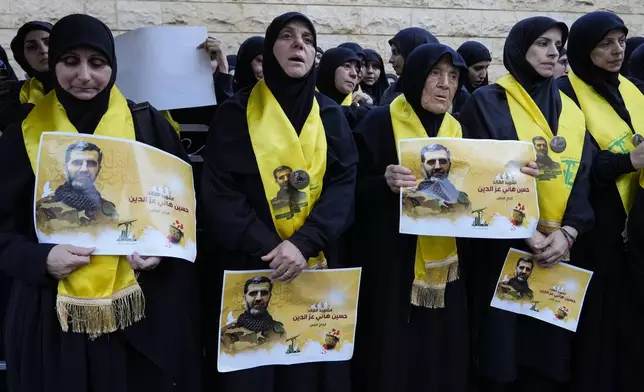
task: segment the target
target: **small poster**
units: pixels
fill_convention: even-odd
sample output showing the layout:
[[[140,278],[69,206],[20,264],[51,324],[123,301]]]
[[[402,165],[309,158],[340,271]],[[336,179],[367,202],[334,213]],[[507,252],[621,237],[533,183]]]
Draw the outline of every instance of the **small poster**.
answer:
[[[532,259],[532,254],[514,249],[510,249],[507,256],[491,302],[492,307],[535,318],[571,331],[576,332],[584,300],[593,272],[576,267],[565,263],[561,263],[549,268],[540,267],[538,263]]]
[[[410,169],[416,177],[417,187],[403,188],[401,194],[400,233],[419,235],[477,238],[529,238],[536,228],[539,218],[539,210],[536,187],[536,179],[519,171],[529,162],[535,160],[534,146],[530,142],[462,139],[452,138],[421,138],[399,140],[400,165]]]
[[[49,132],[42,134],[39,150],[34,199],[34,220],[38,238],[41,243],[68,244],[83,247],[96,247],[94,255],[129,255],[135,252],[145,256],[158,256],[173,257],[194,261],[196,257],[196,224],[195,215],[196,203],[191,165],[178,158],[158,149],[135,141],[74,133]]]
[[[347,361],[353,357],[361,268],[351,269],[305,270],[291,283],[286,284],[270,279],[271,270],[247,271],[225,271],[220,319],[218,369],[221,373],[269,365],[287,365],[314,362]]]

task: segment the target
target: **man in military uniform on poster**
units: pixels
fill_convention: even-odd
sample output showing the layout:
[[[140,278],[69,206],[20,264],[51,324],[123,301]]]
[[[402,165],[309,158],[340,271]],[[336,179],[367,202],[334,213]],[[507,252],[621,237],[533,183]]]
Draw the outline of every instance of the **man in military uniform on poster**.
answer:
[[[518,300],[531,299],[534,297],[533,290],[529,288],[528,280],[532,273],[534,266],[534,262],[531,258],[520,258],[517,262],[515,273],[515,276],[507,281],[499,283],[497,290],[502,299]]]
[[[250,279],[245,282],[244,289],[244,298],[245,312],[240,315],[238,319],[222,328],[221,337],[221,342],[224,349],[228,351],[234,351],[245,346],[248,347],[257,346],[274,341],[279,341],[287,334],[282,323],[273,319],[268,310],[268,307],[272,296],[273,282],[267,277],[259,276]]]
[[[112,224],[118,220],[118,215],[115,204],[103,198],[94,185],[100,172],[103,158],[103,153],[99,147],[89,142],[81,141],[72,144],[66,148],[64,170],[66,182],[55,190],[54,194],[41,198],[36,204],[36,219],[39,228],[44,231],[54,231],[59,229],[108,224]]]

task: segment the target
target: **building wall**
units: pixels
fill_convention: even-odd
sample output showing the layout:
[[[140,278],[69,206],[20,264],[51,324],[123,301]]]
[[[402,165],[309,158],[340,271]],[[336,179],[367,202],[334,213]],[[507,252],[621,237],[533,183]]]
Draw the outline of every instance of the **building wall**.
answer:
[[[492,78],[502,74],[502,47],[509,29],[519,20],[531,16],[546,15],[570,24],[580,15],[598,9],[609,9],[619,14],[630,28],[631,35],[644,34],[644,0],[264,0],[190,0],[140,1],[118,0],[0,0],[0,43],[9,53],[9,43],[17,28],[29,20],[44,20],[52,22],[70,13],[87,13],[102,19],[116,34],[139,27],[154,25],[205,25],[212,35],[223,41],[228,46],[229,54],[234,54],[242,41],[252,35],[263,35],[267,26],[275,16],[288,11],[299,11],[309,16],[315,24],[319,34],[319,45],[325,49],[347,41],[354,41],[379,51],[386,62],[389,56],[388,40],[400,29],[411,26],[423,27],[438,36],[441,41],[456,48],[465,40],[474,39],[481,41],[491,49],[493,55]]]

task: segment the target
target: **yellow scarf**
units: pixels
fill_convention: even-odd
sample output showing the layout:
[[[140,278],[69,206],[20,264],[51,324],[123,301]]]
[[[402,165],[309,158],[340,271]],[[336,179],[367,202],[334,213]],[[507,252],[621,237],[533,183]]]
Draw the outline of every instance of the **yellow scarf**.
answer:
[[[590,86],[570,71],[568,76],[587,121],[587,128],[602,150],[608,150],[614,153],[621,153],[625,154],[631,152],[635,147],[632,142],[633,132],[629,126],[616,112],[609,103]],[[638,134],[644,135],[644,95],[627,79],[619,75],[619,91],[630,115],[632,124]],[[616,183],[626,214],[630,212],[636,193],[639,171],[617,177]]]
[[[177,135],[180,135],[180,125],[173,119],[169,110],[163,110],[159,112],[170,124],[175,131],[176,131]]]
[[[22,104],[26,104],[27,103],[35,105],[43,99],[45,95],[44,92],[44,88],[41,82],[35,78],[30,78],[24,82],[21,88],[19,97]]]
[[[321,194],[327,161],[327,143],[325,131],[320,115],[320,109],[316,98],[299,136],[265,82],[261,80],[256,84],[250,95],[247,108],[247,120],[250,137],[274,225],[280,237],[285,240],[291,237],[304,223]],[[298,173],[308,174],[309,182],[299,190],[289,184],[289,177],[295,179]],[[317,257],[312,258],[308,261],[310,269],[320,269],[328,267],[324,256],[321,252]]]
[[[415,277],[412,288],[411,301],[413,305],[429,308],[445,308],[445,294],[446,284],[459,279],[458,258],[456,243],[454,237],[442,237],[418,236],[416,248],[415,263]],[[423,125],[403,94],[397,97],[390,106],[390,110],[393,131],[397,150],[399,140],[411,138],[427,138],[428,136]],[[458,121],[447,112],[436,137],[443,137],[462,138],[462,129]]]
[[[341,104],[341,106],[351,106],[353,98],[353,93],[351,93],[347,95]]]
[[[561,93],[562,105],[562,111],[560,115],[557,135],[564,138],[566,142],[566,147],[561,153],[551,150],[550,145],[554,135],[544,115],[525,89],[520,85],[512,75],[507,74],[498,80],[497,84],[505,89],[509,107],[519,140],[533,142],[535,137],[545,139],[548,150],[549,165],[545,167],[541,165],[537,185],[539,204],[540,218],[538,230],[544,234],[548,234],[560,228],[566,208],[579,167],[583,148],[586,129],[584,115],[571,99]]]
[[[59,321],[63,331],[68,331],[70,323],[73,332],[86,333],[92,337],[126,328],[144,317],[145,304],[143,293],[136,279],[135,274],[126,258],[122,256],[90,256],[90,264],[77,269],[65,278],[59,281],[56,307]],[[37,170],[40,138],[43,132],[78,132],[68,119],[65,111],[53,90],[38,103],[22,124],[24,141],[34,172]],[[117,88],[113,87],[110,96],[108,107],[93,135],[135,140],[135,134],[132,116],[126,100]]]

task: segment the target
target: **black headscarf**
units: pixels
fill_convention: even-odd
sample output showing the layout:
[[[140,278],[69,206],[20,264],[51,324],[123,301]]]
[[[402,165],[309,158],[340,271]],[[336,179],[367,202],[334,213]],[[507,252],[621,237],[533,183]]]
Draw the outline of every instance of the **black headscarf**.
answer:
[[[449,56],[454,66],[460,69],[460,77],[457,91],[461,88],[464,80],[467,76],[467,67],[461,56],[455,51],[446,45],[440,44],[424,44],[413,50],[406,60],[402,74],[398,81],[402,91],[410,105],[419,118],[429,137],[435,137],[436,136],[444,118],[444,114],[435,114],[428,111],[423,108],[421,103],[422,95],[426,80],[432,70],[443,56]]]
[[[88,15],[80,14],[73,14],[60,19],[53,27],[50,37],[49,56],[49,69],[55,73],[55,67],[63,55],[69,51],[79,47],[89,47],[103,54],[112,69],[111,78],[106,88],[90,100],[80,100],[62,88],[58,82],[57,78],[54,78],[54,86],[57,97],[63,106],[70,121],[80,133],[92,134],[108,107],[110,94],[115,82],[117,71],[117,65],[113,35],[107,26],[99,20]]]
[[[317,70],[317,80],[316,84],[319,91],[340,105],[347,95],[338,91],[335,85],[335,71],[346,62],[353,61],[359,63],[359,59],[357,55],[353,50],[343,47],[338,47],[327,50],[323,55]]]
[[[366,55],[364,50],[363,49],[359,44],[351,42],[347,42],[342,44],[337,47],[340,48],[346,48],[351,50],[359,57],[361,61],[366,59]]]
[[[301,130],[312,108],[315,89],[315,66],[312,65],[311,70],[304,77],[297,79],[289,77],[281,67],[274,54],[274,46],[282,29],[289,23],[295,21],[301,22],[309,27],[314,39],[313,46],[317,46],[317,38],[316,31],[311,21],[301,13],[295,12],[290,12],[282,15],[273,20],[266,32],[265,36],[263,70],[265,81],[298,134]]]
[[[237,60],[237,56],[235,55],[227,55],[226,57],[228,65],[230,71],[234,71],[236,70]]]
[[[394,44],[398,49],[403,58],[406,60],[407,58],[415,48],[421,45],[431,43],[438,44],[439,42],[437,38],[425,29],[414,27],[406,28],[398,32],[389,42],[390,45]]]
[[[629,73],[630,77],[634,78],[640,81],[640,82],[644,82],[644,45],[636,49],[632,54],[630,60],[629,69]]]
[[[17,81],[18,79],[11,65],[10,65],[8,57],[4,49],[0,45],[0,60],[5,65],[7,72],[7,76],[6,80],[9,81]]]
[[[526,54],[531,46],[543,33],[552,28],[557,27],[562,31],[562,46],[565,45],[568,35],[568,27],[563,23],[547,17],[531,17],[518,22],[511,30],[506,40],[504,48],[504,65],[510,73],[530,95],[541,111],[548,122],[552,131],[556,134],[562,106],[560,94],[554,77],[546,78],[540,76],[526,58]]]
[[[255,74],[252,68],[252,62],[256,57],[264,52],[264,37],[258,36],[251,37],[244,41],[240,47],[237,54],[237,63],[233,85],[233,90],[236,92],[244,88],[256,85],[257,80]]]
[[[375,62],[379,63],[380,75],[377,81],[371,86],[367,85],[364,81],[360,83],[362,91],[372,97],[374,101],[374,105],[378,105],[380,99],[386,90],[389,86],[383,60],[379,54],[374,50],[369,49],[365,49],[366,62]]]
[[[460,46],[457,51],[463,58],[467,66],[470,67],[479,62],[484,61],[491,61],[491,54],[487,47],[481,43],[476,41],[467,41]],[[465,79],[465,86],[470,93],[477,89],[472,86],[469,77]],[[488,78],[487,75],[481,86],[489,85]]]
[[[631,124],[630,116],[618,88],[619,84],[619,72],[609,72],[596,66],[590,58],[590,54],[599,42],[603,40],[607,33],[615,29],[623,30],[626,35],[629,31],[620,17],[610,12],[596,11],[585,15],[576,20],[571,27],[568,49],[568,60],[574,74],[591,86],[601,96],[606,100],[627,124]]]
[[[626,46],[624,56],[624,61],[620,70],[620,73],[624,76],[629,76],[629,63],[633,53],[637,49],[644,44],[644,37],[631,37],[626,40]]]
[[[38,72],[30,65],[24,54],[25,41],[27,34],[31,32],[31,31],[40,30],[51,33],[52,29],[52,25],[50,23],[41,21],[32,21],[23,25],[18,31],[16,35],[11,42],[11,50],[16,61],[27,74],[30,77],[34,77],[42,83],[46,91],[50,91],[53,86],[51,80],[52,74],[48,72]]]

